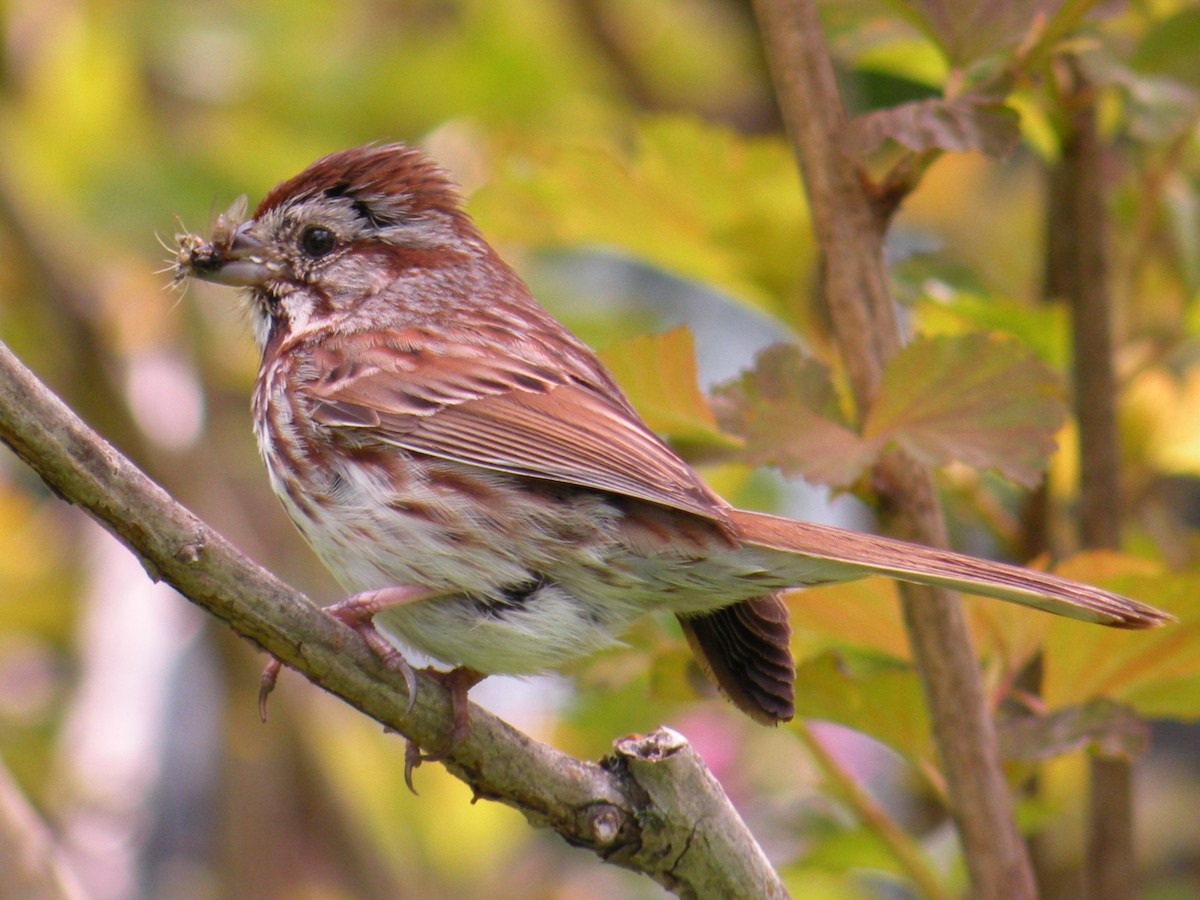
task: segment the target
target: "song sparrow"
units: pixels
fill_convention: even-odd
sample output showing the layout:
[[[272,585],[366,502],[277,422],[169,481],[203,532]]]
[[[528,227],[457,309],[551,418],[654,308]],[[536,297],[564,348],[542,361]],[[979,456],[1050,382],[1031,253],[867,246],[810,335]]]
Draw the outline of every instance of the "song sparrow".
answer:
[[[254,428],[273,488],[304,537],[352,597],[331,608],[397,668],[405,669],[396,647],[410,646],[457,668],[458,698],[482,674],[542,672],[612,644],[635,618],[654,608],[675,612],[699,664],[736,706],[760,722],[775,723],[793,716],[793,672],[787,612],[776,593],[783,588],[843,582],[874,573],[996,597],[1083,620],[1132,629],[1159,625],[1170,617],[1140,603],[1047,574],[891,540],[731,508],[642,422],[595,355],[535,302],[524,284],[475,229],[447,175],[420,151],[396,144],[351,149],[329,155],[269,192],[247,222],[235,211],[219,219],[211,239],[181,235],[176,275],[244,287],[262,360],[253,398]]]

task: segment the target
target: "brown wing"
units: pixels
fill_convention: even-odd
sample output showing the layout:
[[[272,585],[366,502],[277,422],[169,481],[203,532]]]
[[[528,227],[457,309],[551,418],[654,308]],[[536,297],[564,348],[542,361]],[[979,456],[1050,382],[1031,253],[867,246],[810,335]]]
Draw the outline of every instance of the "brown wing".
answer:
[[[727,506],[700,481],[697,475],[643,424],[603,372],[563,368],[517,359],[494,360],[468,344],[441,345],[436,349],[374,344],[361,340],[332,349],[323,347],[320,370],[331,374],[308,386],[315,420],[328,427],[348,432],[352,440],[376,440],[417,453],[523,476],[594,488],[671,507],[725,523]]]

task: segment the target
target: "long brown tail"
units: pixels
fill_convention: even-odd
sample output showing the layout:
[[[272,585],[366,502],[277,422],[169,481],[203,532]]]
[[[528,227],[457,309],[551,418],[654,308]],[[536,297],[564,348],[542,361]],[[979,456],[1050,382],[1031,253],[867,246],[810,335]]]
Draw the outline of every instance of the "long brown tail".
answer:
[[[1049,574],[887,538],[736,509],[730,515],[740,538],[747,544],[788,555],[776,564],[785,578],[795,571],[795,586],[824,582],[846,581],[876,573],[904,581],[945,586],[971,594],[981,595],[1030,606],[1060,615],[1119,628],[1138,629],[1156,627],[1174,620],[1169,614],[1117,594]]]

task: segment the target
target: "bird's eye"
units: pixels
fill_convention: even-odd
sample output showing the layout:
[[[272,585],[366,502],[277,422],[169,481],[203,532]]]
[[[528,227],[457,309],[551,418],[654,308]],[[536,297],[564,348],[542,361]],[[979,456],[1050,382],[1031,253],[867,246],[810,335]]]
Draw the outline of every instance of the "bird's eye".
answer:
[[[299,244],[300,248],[305,255],[314,259],[325,256],[335,248],[336,242],[336,237],[330,230],[320,226],[307,226],[300,236]]]

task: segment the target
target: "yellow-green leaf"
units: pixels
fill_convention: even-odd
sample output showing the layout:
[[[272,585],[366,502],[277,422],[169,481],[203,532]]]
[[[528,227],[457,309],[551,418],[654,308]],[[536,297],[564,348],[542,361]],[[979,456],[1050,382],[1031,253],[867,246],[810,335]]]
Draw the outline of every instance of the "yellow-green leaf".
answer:
[[[1045,636],[1045,699],[1053,707],[1078,705],[1099,697],[1117,701],[1148,717],[1200,718],[1200,576],[1167,574],[1146,561],[1114,553],[1092,552],[1075,557],[1057,569],[1060,574],[1084,580],[1154,604],[1176,615],[1180,621],[1147,631],[1131,632],[1086,625],[1055,617],[1047,620]]]
[[[925,768],[931,763],[932,751],[928,719],[917,673],[908,666],[883,663],[832,652],[799,662],[796,671],[796,713],[798,717],[835,722],[872,737],[887,745],[920,768]]]
[[[661,334],[640,336],[616,342],[600,352],[600,357],[651,429],[679,441],[728,447],[737,447],[737,441],[722,433],[704,395],[698,387],[693,336],[687,328],[681,326]]]
[[[788,146],[778,138],[750,138],[686,117],[665,117],[642,122],[633,151],[600,141],[551,142],[527,134],[502,151],[492,178],[471,197],[471,210],[489,237],[545,247],[611,248],[684,278],[700,282],[750,306],[790,320],[800,313],[794,298],[811,271],[815,256],[803,196]]]

